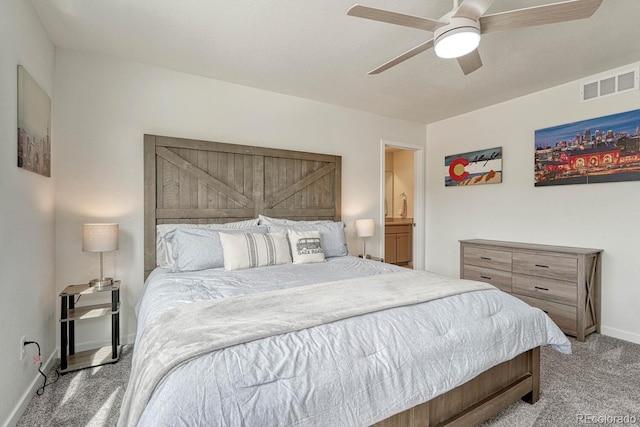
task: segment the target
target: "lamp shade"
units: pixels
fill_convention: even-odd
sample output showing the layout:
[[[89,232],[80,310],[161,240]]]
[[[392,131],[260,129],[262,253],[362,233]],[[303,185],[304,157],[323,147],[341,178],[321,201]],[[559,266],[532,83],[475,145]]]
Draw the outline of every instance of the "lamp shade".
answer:
[[[83,240],[82,244],[84,252],[105,252],[117,250],[119,246],[119,225],[112,223],[102,223],[98,224],[83,224]]]
[[[375,232],[375,224],[374,219],[360,219],[355,221],[356,233],[357,237],[369,237],[374,236]]]

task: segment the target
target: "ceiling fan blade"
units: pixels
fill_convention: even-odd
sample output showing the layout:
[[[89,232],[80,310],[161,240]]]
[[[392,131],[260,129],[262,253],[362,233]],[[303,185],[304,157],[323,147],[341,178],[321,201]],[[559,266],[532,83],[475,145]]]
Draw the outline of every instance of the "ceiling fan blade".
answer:
[[[474,20],[478,20],[486,11],[492,4],[493,0],[465,0],[452,17],[462,17]]]
[[[478,69],[483,66],[479,53],[477,49],[466,55],[457,58],[459,64],[464,74],[467,75]]]
[[[432,39],[419,45],[400,55],[389,61],[377,68],[369,72],[370,75],[378,74],[413,57],[414,56],[433,47],[433,39]]]
[[[482,33],[486,33],[499,30],[522,27],[543,25],[587,18],[591,17],[599,7],[603,0],[572,0],[558,3],[527,8],[509,11],[481,17],[479,20]]]
[[[419,29],[433,32],[438,28],[447,24],[447,23],[435,20],[409,15],[358,5],[357,4],[349,9],[347,15],[383,22]]]

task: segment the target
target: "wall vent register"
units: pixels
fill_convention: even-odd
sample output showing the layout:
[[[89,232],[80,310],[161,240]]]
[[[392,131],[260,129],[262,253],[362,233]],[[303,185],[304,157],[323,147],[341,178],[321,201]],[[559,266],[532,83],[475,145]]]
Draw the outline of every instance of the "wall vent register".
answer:
[[[619,73],[615,73],[597,78],[593,78],[581,84],[580,97],[581,102],[590,101],[604,97],[640,89],[640,78],[637,67]]]

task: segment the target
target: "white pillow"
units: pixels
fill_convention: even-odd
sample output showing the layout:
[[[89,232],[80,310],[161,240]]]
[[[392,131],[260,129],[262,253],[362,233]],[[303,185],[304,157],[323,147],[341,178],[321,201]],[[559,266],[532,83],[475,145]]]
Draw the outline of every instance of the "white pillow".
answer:
[[[346,256],[348,253],[345,231],[345,225],[341,222],[322,222],[313,224],[309,223],[279,224],[273,224],[267,223],[270,232],[281,231],[294,231],[299,232],[316,230],[320,232],[322,249],[323,249],[325,258]]]
[[[229,229],[241,229],[258,225],[258,219],[253,219],[221,224],[158,224],[156,227],[156,265],[160,267],[170,268],[174,268],[174,258],[172,254],[172,250],[170,240],[174,231],[179,228]]]
[[[291,263],[291,258],[289,246],[285,232],[265,233],[267,234],[255,233],[245,233],[233,234],[221,232],[219,234],[223,249],[224,261],[224,266],[225,270],[230,270],[243,269]]]
[[[321,245],[321,239],[319,230],[303,231],[297,231],[289,230],[287,233],[291,250],[292,258],[294,264],[311,263],[324,262],[325,260],[324,252]]]
[[[170,243],[169,247],[171,250],[174,261],[173,271],[192,271],[223,267],[224,265],[223,249],[219,235],[220,230],[205,228],[177,228],[168,239]],[[237,229],[225,228],[225,233],[266,233],[268,230],[266,225]]]

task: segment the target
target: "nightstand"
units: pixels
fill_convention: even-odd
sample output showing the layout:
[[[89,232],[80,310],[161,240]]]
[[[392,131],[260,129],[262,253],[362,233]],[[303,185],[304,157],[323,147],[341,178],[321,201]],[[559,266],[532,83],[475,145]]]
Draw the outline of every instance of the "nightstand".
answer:
[[[120,335],[119,330],[119,309],[120,305],[119,296],[120,281],[114,281],[112,285],[100,287],[92,287],[87,284],[72,285],[68,286],[60,293],[61,301],[61,312],[60,317],[61,329],[60,342],[61,359],[60,374],[81,369],[117,362],[119,358]],[[112,327],[111,345],[91,350],[75,353],[75,322],[84,319],[110,316]],[[98,304],[75,307],[75,296],[86,296],[104,292],[111,292],[111,303]]]

